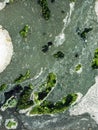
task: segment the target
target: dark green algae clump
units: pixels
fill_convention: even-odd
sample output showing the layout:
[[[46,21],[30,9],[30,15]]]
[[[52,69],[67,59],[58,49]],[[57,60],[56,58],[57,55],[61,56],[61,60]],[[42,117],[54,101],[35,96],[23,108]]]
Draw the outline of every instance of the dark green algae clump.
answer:
[[[30,84],[29,86],[25,86],[24,89],[20,95],[16,108],[19,110],[24,109],[26,109],[32,106],[33,104],[34,106],[34,104],[33,100],[30,99],[33,89],[33,88]]]
[[[45,20],[48,20],[50,18],[50,14],[51,12],[48,6],[47,0],[38,0],[38,4],[41,6],[42,10],[42,15]]]
[[[55,103],[54,103],[50,101],[45,100],[39,105],[37,105],[30,111],[30,115],[39,114],[54,114],[62,112],[68,109],[69,106],[75,101],[76,101],[77,97],[77,94],[69,94],[65,97],[64,97],[60,100]]]
[[[47,98],[47,96],[55,86],[56,84],[56,75],[55,74],[51,72],[52,73],[49,73],[46,79],[46,81],[44,81],[44,82],[40,87],[39,85],[40,91],[38,92],[34,92],[34,102],[36,103],[40,103],[46,96]]]
[[[97,48],[94,53],[94,55],[92,63],[92,68],[94,69],[98,69],[98,48]]]
[[[22,74],[18,75],[20,76],[18,77],[13,81],[16,83],[20,83],[24,81],[25,81],[25,80],[30,78],[30,71],[28,69],[27,71],[24,75]]]
[[[11,96],[15,96],[15,97],[17,101],[17,103],[12,107],[15,107],[19,112],[19,110],[28,109],[30,107],[32,107],[32,109],[29,113],[31,114],[29,115],[38,114],[52,114],[59,113],[64,111],[76,100],[77,96],[77,94],[69,94],[65,97],[61,98],[62,99],[58,101],[54,103],[55,102],[49,101],[47,99],[48,95],[49,95],[55,86],[56,86],[57,80],[56,74],[55,74],[52,72],[48,74],[45,81],[43,82],[41,86],[37,87],[40,89],[38,91],[34,91],[34,87],[31,84],[27,86],[22,87],[22,86],[18,84],[19,85],[16,85],[13,89],[8,92],[5,93],[5,98],[7,102],[9,100]],[[9,108],[11,108],[10,105]],[[19,90],[18,88],[19,86]]]

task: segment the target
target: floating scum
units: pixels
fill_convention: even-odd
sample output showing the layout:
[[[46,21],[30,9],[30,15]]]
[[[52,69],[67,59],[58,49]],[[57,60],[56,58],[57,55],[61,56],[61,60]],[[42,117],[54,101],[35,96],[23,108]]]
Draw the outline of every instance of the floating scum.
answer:
[[[0,73],[4,71],[9,64],[10,64],[13,53],[13,47],[12,43],[11,38],[7,30],[5,29],[0,25]]]

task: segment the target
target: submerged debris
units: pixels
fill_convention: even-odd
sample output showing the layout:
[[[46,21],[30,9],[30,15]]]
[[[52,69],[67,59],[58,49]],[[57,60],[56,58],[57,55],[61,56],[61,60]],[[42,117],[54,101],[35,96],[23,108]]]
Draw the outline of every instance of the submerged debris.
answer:
[[[84,30],[82,32],[78,27],[76,31],[77,33],[81,38],[81,40],[82,38],[85,42],[87,38],[87,34],[91,31],[92,31],[92,27],[88,27],[90,28],[84,28]]]
[[[45,45],[43,46],[42,47],[42,52],[46,53],[49,49],[50,48],[46,45]]]
[[[92,68],[94,69],[98,69],[98,48],[97,48],[94,53],[94,57],[92,63]]]
[[[45,20],[48,20],[50,17],[50,12],[51,12],[49,8],[48,7],[47,0],[38,0],[38,4],[42,7],[42,15]]]
[[[47,43],[48,47],[52,46],[53,44],[51,41]]]
[[[51,41],[47,43],[47,45],[42,46],[42,50],[45,54],[49,49],[49,46],[50,48],[53,44]]]
[[[80,56],[79,55],[77,52],[75,55],[76,58]]]
[[[10,98],[13,96],[16,96],[14,97],[18,96],[19,92],[20,94],[23,89],[21,85],[19,84],[15,86],[14,87],[13,89],[9,91],[4,93],[5,98],[5,102],[4,103]]]

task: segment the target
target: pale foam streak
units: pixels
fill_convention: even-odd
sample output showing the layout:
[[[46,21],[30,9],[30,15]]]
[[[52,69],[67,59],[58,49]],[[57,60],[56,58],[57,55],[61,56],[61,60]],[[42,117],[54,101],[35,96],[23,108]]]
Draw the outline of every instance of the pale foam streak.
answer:
[[[66,28],[70,22],[71,20],[71,16],[74,9],[75,3],[76,2],[71,2],[70,5],[70,10],[67,14],[65,18],[63,20],[64,25],[62,29],[60,34],[59,35],[55,37],[54,44],[54,45],[58,47],[59,46],[63,44],[65,40],[65,33],[64,32]]]

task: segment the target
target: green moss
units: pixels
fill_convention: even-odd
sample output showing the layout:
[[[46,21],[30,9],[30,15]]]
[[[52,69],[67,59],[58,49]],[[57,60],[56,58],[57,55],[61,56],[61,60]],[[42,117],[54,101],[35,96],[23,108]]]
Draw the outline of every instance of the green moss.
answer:
[[[12,128],[12,126],[15,126],[17,124],[15,122],[9,121],[7,125],[7,127]]]
[[[20,34],[23,38],[27,37],[30,27],[29,25],[25,25],[23,29],[19,32]]]
[[[17,108],[18,110],[25,109],[29,108],[30,107],[35,103],[32,102],[34,101],[30,99],[32,92],[33,91],[31,85],[29,86],[24,87],[24,89],[22,93],[21,92],[20,97],[17,104]]]
[[[98,48],[97,48],[94,53],[94,57],[92,63],[92,68],[94,69],[98,69]]]
[[[76,101],[77,98],[77,94],[68,94],[67,96],[62,98],[62,99],[55,103],[45,100],[39,105],[36,105],[30,112],[30,114],[53,114],[62,112],[66,110],[66,108],[67,110],[69,106],[75,101]]]
[[[2,111],[4,111],[8,108],[12,108],[16,107],[17,103],[17,101],[15,97],[13,96],[7,100],[5,104],[3,104],[3,106],[1,108]]]
[[[42,15],[46,21],[47,20],[50,18],[50,9],[48,7],[47,1],[45,0],[38,0],[39,5],[42,7]]]
[[[58,58],[59,59],[64,58],[64,53],[60,51],[56,52],[58,53],[53,54],[54,58]]]
[[[7,119],[5,123],[5,127],[8,129],[16,129],[18,124],[14,119]]]
[[[38,88],[42,89],[38,92],[34,92],[34,101],[36,104],[40,104],[41,101],[46,97],[47,97],[47,96],[54,86],[55,86],[56,82],[56,75],[53,73],[49,73],[49,74],[46,79],[45,83],[43,84]],[[44,88],[43,89],[43,87],[44,87]]]
[[[0,87],[0,92],[4,91],[5,89],[6,91],[7,85],[6,84],[2,84]]]
[[[47,87],[46,85],[47,89],[48,90],[53,87],[55,86],[56,82],[56,75],[55,74],[51,72],[52,73],[48,73],[50,74],[48,75],[46,80],[47,82]]]
[[[82,66],[83,65],[79,64],[75,67],[75,71],[79,71],[81,68]]]
[[[16,83],[20,83],[24,81],[25,81],[25,80],[30,78],[30,71],[29,70],[24,74],[26,75],[19,74],[21,75],[17,78],[16,78],[14,82]]]

